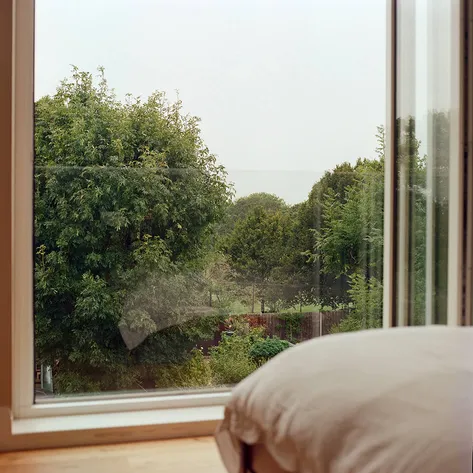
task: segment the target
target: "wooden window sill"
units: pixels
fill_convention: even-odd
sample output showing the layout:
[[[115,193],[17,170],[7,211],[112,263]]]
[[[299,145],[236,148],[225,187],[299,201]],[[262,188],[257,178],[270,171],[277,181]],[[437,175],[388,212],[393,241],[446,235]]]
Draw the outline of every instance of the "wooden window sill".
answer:
[[[99,446],[82,447],[6,453],[0,454],[0,472],[5,473],[61,473],[70,471],[76,473],[129,473],[133,472],[150,473],[225,473],[214,439],[210,437],[191,438]]]

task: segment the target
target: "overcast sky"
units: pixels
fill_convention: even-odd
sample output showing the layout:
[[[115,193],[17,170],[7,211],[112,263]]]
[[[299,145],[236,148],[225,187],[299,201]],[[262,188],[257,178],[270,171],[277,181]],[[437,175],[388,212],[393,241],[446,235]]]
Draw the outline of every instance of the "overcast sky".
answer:
[[[354,162],[358,157],[374,157],[376,126],[385,122],[385,67],[386,5],[382,0],[36,0],[36,97],[54,93],[59,81],[70,74],[70,64],[91,72],[104,65],[108,82],[122,98],[127,92],[145,97],[155,90],[166,91],[171,99],[178,89],[186,111],[201,117],[203,139],[227,169],[239,196],[258,191],[276,193],[290,203],[304,201],[314,182],[327,170],[344,161]]]

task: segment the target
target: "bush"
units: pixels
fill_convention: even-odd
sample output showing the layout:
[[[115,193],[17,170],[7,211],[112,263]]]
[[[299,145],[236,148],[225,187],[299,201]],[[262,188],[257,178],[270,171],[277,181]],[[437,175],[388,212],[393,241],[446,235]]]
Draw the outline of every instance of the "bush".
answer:
[[[137,389],[141,382],[140,374],[136,368],[137,367],[113,366],[109,370],[99,369],[89,369],[85,371],[71,370],[68,365],[60,369],[53,372],[53,387],[55,395],[62,394],[67,395],[81,393],[96,393],[108,391],[117,391],[127,389]]]
[[[201,350],[194,349],[190,358],[182,364],[162,366],[155,370],[156,381],[155,384],[156,388],[190,388],[210,386],[212,382],[212,375],[209,363],[205,358]]]
[[[212,371],[214,384],[219,385],[230,385],[238,383],[258,368],[258,364],[254,360],[250,358],[249,353],[253,345],[262,340],[261,330],[251,330],[247,335],[235,333],[231,336],[223,334],[220,342],[217,346],[210,349],[210,366]]]
[[[70,371],[66,371],[58,373],[54,377],[54,390],[55,394],[72,394],[84,392],[100,392],[101,390],[100,382],[96,380],[95,381],[88,377],[76,372]]]
[[[353,308],[349,315],[337,325],[332,327],[330,331],[332,334],[379,328],[382,328],[383,299],[383,287],[381,282],[374,277],[366,279],[363,273],[358,272],[351,275],[349,280],[350,288],[348,291],[353,302]]]
[[[305,313],[285,313],[279,315],[280,319],[285,321],[285,330],[286,338],[293,343],[301,340],[302,334],[302,325],[305,317]]]
[[[338,324],[332,326],[330,330],[330,334],[344,333],[348,332],[359,331],[364,329],[360,320],[356,315],[350,314]]]
[[[246,318],[246,316],[242,315],[234,315],[225,320],[225,329],[229,331],[234,332],[239,335],[247,335],[250,333],[251,327]]]
[[[269,338],[269,337],[264,340],[258,342],[253,345],[250,350],[249,353],[250,358],[257,363],[261,363],[267,361],[288,348],[293,346],[290,342],[276,338]]]

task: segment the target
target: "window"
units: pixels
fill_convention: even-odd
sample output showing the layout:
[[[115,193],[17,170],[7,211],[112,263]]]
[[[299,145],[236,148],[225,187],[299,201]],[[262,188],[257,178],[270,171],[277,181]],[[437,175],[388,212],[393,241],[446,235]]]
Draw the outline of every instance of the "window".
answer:
[[[461,72],[460,67],[462,55],[459,38],[460,11],[459,2],[443,1],[432,3],[419,1],[397,1],[397,86],[396,109],[397,181],[399,270],[397,284],[398,305],[396,317],[398,325],[412,325],[458,323],[461,319],[461,281],[456,275],[463,258],[463,216],[457,212],[463,204],[460,179],[463,173],[463,162],[460,83]]]
[[[161,396],[227,390],[277,353],[307,339],[330,333],[382,327],[382,283],[384,168],[384,62],[381,58],[384,35],[384,8],[371,11],[379,26],[362,37],[350,55],[361,60],[370,46],[373,59],[351,66],[362,72],[366,65],[374,71],[348,83],[340,77],[343,67],[324,55],[316,44],[317,34],[334,35],[333,55],[347,43],[321,24],[321,17],[336,18],[334,6],[281,2],[267,16],[266,2],[196,4],[192,2],[138,2],[132,13],[127,0],[113,6],[113,25],[89,17],[88,3],[41,0],[36,2],[35,65],[34,278],[35,361],[41,368],[34,399],[38,406],[59,399],[119,393]],[[335,119],[342,124],[351,124],[344,144],[334,147],[332,125],[314,141],[313,129]],[[327,101],[318,91],[333,79],[317,73],[320,67],[329,67],[344,89]],[[345,98],[356,93],[366,106],[362,114],[356,104],[347,107]],[[366,22],[353,5],[356,21],[346,15],[343,20],[351,28]],[[167,37],[178,26],[183,38],[169,44]],[[94,8],[109,10],[108,2],[94,2]],[[124,41],[120,30],[129,27],[131,39]],[[159,13],[161,28],[150,28]],[[116,56],[108,47],[112,42],[120,53]],[[83,37],[83,23],[88,25],[89,36]],[[132,69],[144,70],[142,75],[129,74]],[[99,59],[105,66],[94,70]]]
[[[36,0],[15,0],[2,19],[13,32],[13,62],[7,42],[1,58],[14,67],[5,82],[5,101],[12,100],[13,131],[2,144],[14,157],[12,249],[12,275],[0,294],[7,308],[12,293],[13,309],[5,311],[2,329],[13,323],[13,335],[0,349],[6,360],[12,355],[12,396],[1,391],[0,431],[7,448],[92,443],[212,433],[231,386],[276,353],[306,339],[333,332],[428,323],[468,323],[465,256],[472,253],[464,237],[467,211],[462,182],[468,168],[463,160],[463,46],[460,4],[394,1],[389,4],[387,36],[384,9],[367,2],[371,18],[359,7],[344,5],[344,16],[333,2],[285,4],[249,4],[215,2],[205,8],[194,3],[156,2],[114,2],[114,24],[101,21],[111,13],[108,2],[94,2],[93,8],[104,14],[86,15],[86,2]],[[388,39],[388,121],[384,127],[384,37]],[[331,24],[344,22],[344,38]],[[8,206],[0,212],[1,219],[10,222]],[[33,56],[35,60],[35,95],[33,100]],[[82,37],[86,20],[90,26],[87,38]],[[1,178],[11,175],[6,162]],[[35,158],[31,161],[33,133]],[[77,59],[77,68],[67,69]]]

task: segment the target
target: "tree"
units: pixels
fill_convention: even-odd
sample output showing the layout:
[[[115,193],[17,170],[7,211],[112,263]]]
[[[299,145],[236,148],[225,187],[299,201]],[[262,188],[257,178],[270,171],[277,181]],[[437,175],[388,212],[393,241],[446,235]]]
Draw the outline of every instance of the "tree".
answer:
[[[287,294],[288,301],[301,305],[305,303],[311,304],[332,305],[347,302],[349,298],[347,291],[348,287],[347,278],[343,275],[336,275],[324,269],[322,259],[311,258],[316,242],[316,232],[320,230],[324,224],[324,204],[327,194],[331,193],[336,201],[341,204],[345,202],[348,189],[354,180],[355,172],[354,167],[348,163],[342,163],[330,171],[325,172],[321,179],[314,184],[307,200],[294,208],[294,224],[291,241],[292,251],[292,257],[286,271],[292,282],[292,292]]]
[[[325,196],[325,200],[323,204],[323,226],[315,232],[315,258],[321,260],[323,271],[333,274],[337,277],[343,274],[349,274],[353,271],[363,268],[379,267],[382,263],[383,221],[384,177],[384,160],[359,160],[357,164],[353,184],[347,188],[347,197],[345,202],[339,200],[333,189],[329,189]]]
[[[311,260],[319,261],[323,272],[339,277],[346,277],[349,285],[347,293],[354,307],[351,316],[343,321],[338,329],[343,331],[379,327],[382,320],[383,235],[384,179],[384,130],[379,126],[378,133],[377,159],[359,159],[355,166],[351,184],[344,191],[344,199],[340,200],[332,188],[327,191],[322,208],[322,227],[315,232],[315,243]]]
[[[225,218],[218,226],[217,234],[225,236],[229,234],[234,228],[237,222],[246,219],[247,216],[258,207],[262,208],[267,212],[271,214],[289,209],[289,207],[284,200],[277,196],[276,195],[263,192],[258,193],[254,193],[238,199],[228,207]]]
[[[265,312],[265,304],[272,285],[282,283],[276,277],[277,270],[284,267],[288,256],[286,243],[290,234],[290,216],[282,212],[268,213],[263,207],[256,207],[245,219],[237,222],[233,231],[223,242],[223,249],[229,257],[230,265],[236,273],[238,281],[244,284],[251,285],[258,293],[261,303],[261,312]],[[251,309],[254,313],[254,303]]]
[[[226,181],[226,174],[200,138],[199,118],[183,114],[181,102],[171,103],[158,91],[145,100],[128,96],[125,103],[118,101],[108,86],[102,69],[96,86],[91,74],[73,68],[72,77],[62,82],[53,96],[46,96],[37,101],[35,113],[36,168],[35,173],[35,279],[36,349],[39,360],[54,366],[58,384],[65,390],[117,389],[136,385],[136,368],[148,363],[165,363],[185,358],[199,334],[195,324],[187,331],[176,325],[183,321],[165,300],[180,294],[179,315],[196,305],[191,299],[200,289],[195,277],[202,268],[201,259],[206,252],[213,225],[221,220],[230,201],[231,190]],[[138,346],[128,349],[121,335],[124,329],[148,334]],[[206,329],[206,322],[201,320],[201,328]],[[154,302],[149,296],[154,291]]]
[[[237,274],[232,267],[228,256],[222,252],[218,251],[213,251],[208,254],[204,272],[204,275],[209,292],[209,304],[218,311],[221,315],[235,315],[239,313],[247,313],[248,308],[252,301],[252,292],[251,288],[246,287],[238,282]]]
[[[449,176],[450,146],[450,114],[434,110],[427,115],[430,128],[430,144],[427,148],[428,155],[422,155],[419,151],[421,143],[416,139],[416,122],[414,117],[409,117],[400,124],[399,129],[400,155],[405,163],[409,178],[410,226],[409,253],[413,255],[410,260],[408,270],[412,283],[409,310],[412,324],[425,324],[428,297],[432,320],[436,323],[446,323],[448,283],[448,272],[444,270],[448,265]]]

